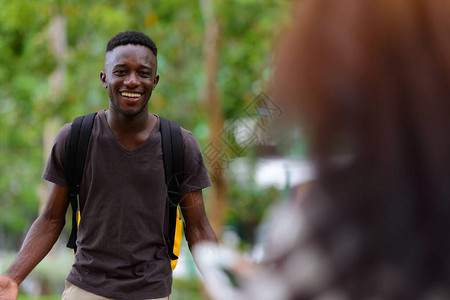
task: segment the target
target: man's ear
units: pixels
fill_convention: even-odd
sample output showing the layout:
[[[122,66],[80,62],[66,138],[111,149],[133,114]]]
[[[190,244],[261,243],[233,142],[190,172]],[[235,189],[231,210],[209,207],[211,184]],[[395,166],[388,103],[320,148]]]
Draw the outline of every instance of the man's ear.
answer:
[[[104,71],[101,71],[100,73],[100,77],[102,84],[104,88],[107,88],[106,75]]]
[[[155,88],[157,85],[159,81],[159,74],[157,74],[154,78],[153,82],[153,86],[152,90],[155,89]]]

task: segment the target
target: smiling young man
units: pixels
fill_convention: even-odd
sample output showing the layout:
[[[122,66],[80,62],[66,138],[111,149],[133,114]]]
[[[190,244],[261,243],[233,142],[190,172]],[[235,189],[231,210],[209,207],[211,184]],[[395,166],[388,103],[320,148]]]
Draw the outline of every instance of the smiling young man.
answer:
[[[80,199],[84,204],[78,234],[75,261],[66,281],[66,288],[61,299],[170,299],[172,274],[166,241],[168,235],[166,200],[167,190],[165,180],[158,115],[148,113],[148,101],[159,80],[157,73],[157,48],[151,39],[140,32],[129,31],[118,34],[108,42],[105,60],[105,70],[100,73],[101,84],[107,89],[109,98],[109,109],[98,112],[94,122],[80,192]],[[68,189],[64,173],[65,151],[70,133],[71,124],[66,124],[57,135],[43,178],[52,183],[46,207],[32,226],[17,257],[4,276],[0,276],[0,299],[17,299],[18,286],[49,251],[57,239],[65,223],[65,215],[68,205]],[[182,128],[184,160],[184,180],[180,186],[181,200],[180,204],[185,221],[185,235],[191,249],[199,241],[217,241],[205,213],[201,190],[211,185],[198,142],[190,132]]]

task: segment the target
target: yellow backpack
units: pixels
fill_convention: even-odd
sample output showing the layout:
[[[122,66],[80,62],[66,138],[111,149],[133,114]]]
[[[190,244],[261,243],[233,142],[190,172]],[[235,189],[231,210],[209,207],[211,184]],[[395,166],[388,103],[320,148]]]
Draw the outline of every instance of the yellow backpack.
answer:
[[[180,250],[183,224],[179,208],[180,198],[179,188],[183,180],[184,173],[183,168],[183,160],[184,156],[183,147],[183,143],[180,125],[174,121],[160,117],[160,126],[165,177],[167,188],[167,195],[166,199],[169,212],[169,237],[167,241],[168,253],[171,260],[172,271],[176,266]],[[71,132],[68,145],[66,151],[65,176],[68,184],[68,194],[70,203],[72,207],[72,231],[67,246],[76,252],[77,231],[81,218],[81,214],[78,196],[86,158],[91,133],[95,117],[97,113],[93,113],[88,115],[75,118],[72,124]]]

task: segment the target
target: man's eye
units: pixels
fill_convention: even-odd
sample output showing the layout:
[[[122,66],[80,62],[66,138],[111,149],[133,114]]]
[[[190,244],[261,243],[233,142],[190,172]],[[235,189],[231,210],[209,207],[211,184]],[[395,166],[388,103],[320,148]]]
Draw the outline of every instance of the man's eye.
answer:
[[[114,75],[115,74],[121,75],[126,73],[126,71],[124,70],[118,70],[114,71]]]
[[[150,76],[150,73],[148,72],[140,72],[140,75],[146,77]]]

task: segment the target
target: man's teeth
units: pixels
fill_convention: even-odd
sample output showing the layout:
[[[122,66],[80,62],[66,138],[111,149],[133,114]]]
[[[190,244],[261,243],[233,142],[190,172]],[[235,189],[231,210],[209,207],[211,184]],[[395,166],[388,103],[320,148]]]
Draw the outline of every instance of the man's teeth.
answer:
[[[121,95],[126,97],[133,98],[138,98],[142,95],[138,93],[136,93],[122,92]]]

